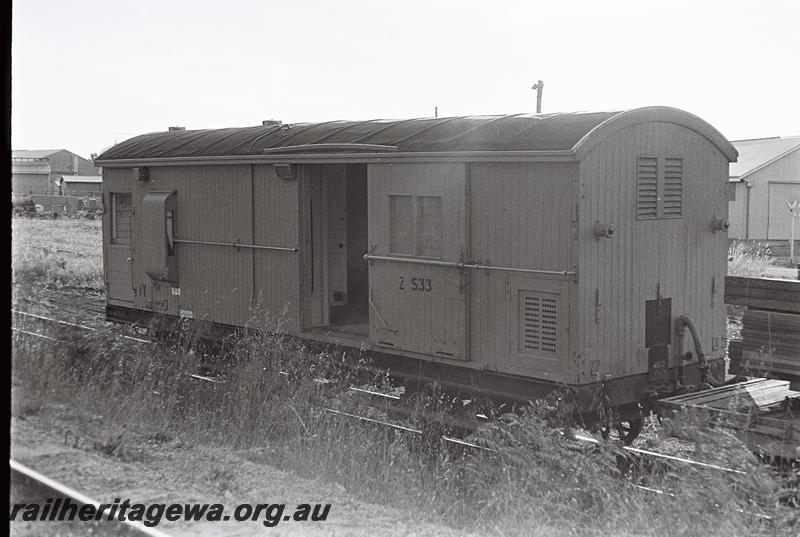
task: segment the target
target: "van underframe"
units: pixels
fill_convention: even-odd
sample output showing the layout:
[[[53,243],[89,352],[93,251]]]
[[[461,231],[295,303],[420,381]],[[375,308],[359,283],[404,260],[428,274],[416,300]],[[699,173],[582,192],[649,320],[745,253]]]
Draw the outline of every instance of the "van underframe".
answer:
[[[407,386],[437,385],[447,391],[467,397],[477,397],[510,404],[526,404],[534,400],[541,399],[558,390],[569,391],[587,424],[593,420],[592,413],[596,411],[599,393],[605,392],[608,404],[615,408],[621,420],[630,419],[653,407],[655,400],[680,393],[666,387],[663,383],[653,384],[646,373],[581,384],[558,383],[545,380],[483,369],[468,368],[461,364],[451,364],[397,352],[388,352],[359,340],[309,332],[294,337],[304,341],[313,341],[323,346],[333,345],[344,350],[351,349],[356,350],[369,361],[371,370],[389,372],[390,376],[401,381]],[[182,320],[175,316],[114,305],[106,304],[106,317],[108,321],[146,325],[158,319],[163,326],[174,326]],[[217,341],[234,333],[242,327],[201,320],[190,320],[209,340]],[[681,368],[675,367],[669,369],[673,379],[679,379],[684,387],[700,384],[702,376],[698,363],[690,363]],[[718,379],[724,370],[724,359],[709,360],[709,372]]]

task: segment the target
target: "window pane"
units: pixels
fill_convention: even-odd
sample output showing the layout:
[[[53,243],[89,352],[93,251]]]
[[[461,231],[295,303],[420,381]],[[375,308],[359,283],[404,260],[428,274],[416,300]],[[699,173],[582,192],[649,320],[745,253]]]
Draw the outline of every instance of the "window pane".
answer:
[[[112,213],[111,217],[112,239],[112,243],[119,244],[130,244],[131,232],[132,198],[130,193],[113,193],[111,196]]]
[[[442,198],[438,196],[418,196],[419,212],[419,255],[423,257],[441,258],[442,232]]]
[[[414,244],[413,197],[404,195],[390,195],[390,232],[389,247],[390,253],[408,255],[414,255]]]

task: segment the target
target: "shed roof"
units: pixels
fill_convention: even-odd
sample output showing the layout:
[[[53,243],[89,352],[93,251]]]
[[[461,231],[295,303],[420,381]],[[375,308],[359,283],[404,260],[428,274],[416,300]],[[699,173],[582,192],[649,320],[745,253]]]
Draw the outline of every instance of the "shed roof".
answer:
[[[96,160],[97,165],[126,160],[251,156],[260,155],[363,153],[397,152],[402,153],[489,152],[517,151],[536,152],[577,151],[582,147],[593,146],[593,133],[609,134],[632,123],[657,120],[682,123],[709,137],[730,159],[735,160],[736,152],[718,131],[695,116],[676,109],[661,107],[650,107],[630,111],[535,114],[527,113],[497,116],[470,116],[397,120],[335,121],[207,130],[190,130],[159,132],[141,135],[124,141],[103,152]]]
[[[12,158],[46,158],[54,154],[65,150],[61,149],[44,149],[42,150],[12,150]]]
[[[792,137],[776,137],[733,141],[732,143],[739,153],[739,160],[730,166],[730,175],[731,181],[740,181],[764,166],[795,150],[800,149],[800,136]]]

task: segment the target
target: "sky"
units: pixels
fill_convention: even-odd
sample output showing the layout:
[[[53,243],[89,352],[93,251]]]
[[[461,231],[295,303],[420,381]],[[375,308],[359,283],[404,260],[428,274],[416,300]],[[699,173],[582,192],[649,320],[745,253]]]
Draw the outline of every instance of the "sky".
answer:
[[[12,149],[67,149],[86,157],[132,136],[179,126],[194,129],[261,125],[262,120],[277,119],[287,123],[388,118],[432,117],[437,106],[439,117],[535,112],[536,93],[531,86],[543,79],[542,112],[618,110],[655,105],[678,107],[702,117],[731,140],[800,134],[800,0],[560,0],[550,1],[340,0],[214,0],[16,0],[12,13]]]

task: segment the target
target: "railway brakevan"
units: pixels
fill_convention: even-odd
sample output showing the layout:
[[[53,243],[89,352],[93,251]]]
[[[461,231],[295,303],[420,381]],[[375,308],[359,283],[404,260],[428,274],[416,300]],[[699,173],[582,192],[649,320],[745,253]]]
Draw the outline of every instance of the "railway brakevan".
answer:
[[[723,296],[727,256],[728,167],[738,156],[733,146],[713,127],[694,115],[673,108],[649,107],[619,112],[565,113],[286,124],[274,120],[254,127],[201,130],[176,129],[137,136],[108,149],[95,162],[103,167],[105,216],[103,237],[108,316],[119,320],[164,315],[231,327],[245,325],[255,306],[283,317],[282,330],[295,336],[375,351],[399,373],[525,401],[563,384],[579,391],[604,386],[614,407],[631,409],[649,396],[673,392],[723,364],[727,317]]]

